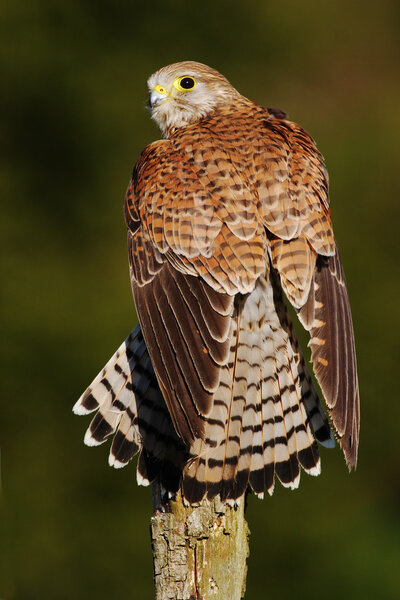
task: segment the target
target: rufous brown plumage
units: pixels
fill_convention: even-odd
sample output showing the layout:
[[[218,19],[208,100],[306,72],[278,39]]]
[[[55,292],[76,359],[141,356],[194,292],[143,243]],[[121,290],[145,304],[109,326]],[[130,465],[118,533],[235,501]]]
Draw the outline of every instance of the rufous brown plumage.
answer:
[[[239,499],[249,487],[260,495],[273,489],[275,477],[291,489],[299,484],[300,467],[312,474],[319,474],[320,462],[317,443],[333,446],[331,429],[297,343],[283,294],[294,308],[303,326],[310,332],[311,361],[326,404],[331,423],[350,469],[356,466],[359,428],[359,399],[353,328],[343,272],[332,229],[326,168],[312,138],[281,111],[263,108],[239,94],[221,74],[200,63],[184,62],[165,67],[149,78],[150,109],[165,138],[146,147],[134,168],[125,201],[131,280],[140,326],[134,330],[74,407],[79,415],[98,410],[86,436],[86,443],[96,445],[115,432],[109,464],[124,466],[139,449],[138,479],[142,484],[158,479],[170,493],[181,487],[186,498],[192,502],[220,494],[222,499]]]

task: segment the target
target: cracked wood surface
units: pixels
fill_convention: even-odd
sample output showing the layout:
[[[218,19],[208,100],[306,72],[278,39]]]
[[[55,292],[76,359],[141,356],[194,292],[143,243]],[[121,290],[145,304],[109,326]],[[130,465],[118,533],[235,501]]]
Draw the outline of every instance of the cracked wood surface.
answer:
[[[210,502],[206,500],[194,506],[190,506],[183,502],[180,493],[174,499],[164,503],[159,501],[155,502],[155,511],[151,521],[151,533],[154,567],[155,595],[156,600],[239,600],[244,597],[246,580],[247,566],[246,561],[249,554],[248,538],[250,533],[244,515],[244,498],[236,506],[230,506],[220,501],[218,497]],[[157,486],[153,484],[154,497],[161,498]]]

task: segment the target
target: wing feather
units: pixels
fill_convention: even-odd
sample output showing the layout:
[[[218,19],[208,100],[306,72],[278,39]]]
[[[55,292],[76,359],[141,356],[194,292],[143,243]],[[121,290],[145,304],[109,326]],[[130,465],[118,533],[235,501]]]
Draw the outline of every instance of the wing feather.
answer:
[[[263,123],[269,133],[264,152],[259,153],[255,159],[260,202],[260,214],[267,229],[272,263],[279,274],[282,287],[293,306],[297,309],[300,321],[310,333],[311,358],[315,374],[324,396],[335,429],[350,469],[356,466],[359,429],[359,397],[354,336],[351,314],[343,270],[333,234],[329,210],[328,177],[322,158],[310,136],[294,123],[271,118]]]
[[[310,301],[315,305],[314,320],[306,325],[311,337],[309,343],[314,371],[326,401],[331,418],[350,469],[356,467],[359,432],[359,394],[354,336],[351,312],[342,264],[338,250],[333,257],[318,257],[315,274],[314,294]],[[298,314],[302,315],[303,308]],[[308,310],[306,303],[304,310]]]
[[[203,425],[195,409],[184,379],[177,363],[173,348],[163,325],[157,302],[154,297],[152,286],[142,288],[142,293],[136,293],[140,288],[134,290],[134,295],[137,311],[140,316],[140,324],[153,365],[155,373],[176,429],[182,439],[186,440],[203,435]]]

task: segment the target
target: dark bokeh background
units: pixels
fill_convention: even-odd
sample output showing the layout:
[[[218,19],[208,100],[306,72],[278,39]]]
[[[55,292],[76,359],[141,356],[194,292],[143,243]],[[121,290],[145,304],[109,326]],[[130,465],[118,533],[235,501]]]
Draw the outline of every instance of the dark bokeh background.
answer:
[[[347,274],[357,340],[362,407],[361,445],[358,471],[348,476],[340,451],[322,450],[323,474],[316,479],[303,475],[299,491],[291,492],[278,487],[272,498],[249,500],[248,519],[252,532],[247,597],[391,599],[400,598],[399,343],[398,275],[399,197],[399,4],[396,0],[375,2],[249,1],[205,0],[196,4],[183,1],[73,0],[3,1],[0,11],[1,135],[0,187],[3,204],[1,222],[3,339],[1,417],[2,439],[2,564],[0,597],[5,600],[152,599],[152,560],[148,534],[151,505],[150,490],[136,487],[134,465],[117,472],[107,466],[108,448],[89,449],[81,443],[88,419],[74,417],[70,408],[136,322],[129,285],[122,203],[131,168],[144,145],[160,136],[145,109],[147,76],[164,64],[185,59],[201,60],[221,70],[241,92],[262,104],[282,107],[315,136],[330,170],[333,219]]]

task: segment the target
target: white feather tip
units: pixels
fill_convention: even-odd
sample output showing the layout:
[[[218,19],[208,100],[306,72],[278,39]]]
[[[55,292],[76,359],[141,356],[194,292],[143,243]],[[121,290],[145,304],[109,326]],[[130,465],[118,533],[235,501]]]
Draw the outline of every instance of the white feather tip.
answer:
[[[109,466],[114,468],[119,469],[124,467],[129,463],[124,463],[116,459],[115,456],[110,453],[109,455],[108,462]]]
[[[136,477],[137,475],[137,481],[138,485],[140,485],[146,487],[150,485],[150,481],[146,478],[144,477],[137,471]]]
[[[102,444],[103,442],[104,441],[99,441],[94,438],[93,437],[91,433],[90,429],[88,429],[85,434],[84,440],[84,444],[88,446],[98,446]]]

